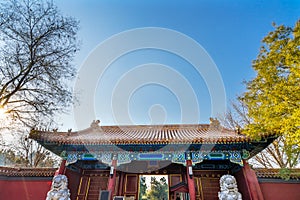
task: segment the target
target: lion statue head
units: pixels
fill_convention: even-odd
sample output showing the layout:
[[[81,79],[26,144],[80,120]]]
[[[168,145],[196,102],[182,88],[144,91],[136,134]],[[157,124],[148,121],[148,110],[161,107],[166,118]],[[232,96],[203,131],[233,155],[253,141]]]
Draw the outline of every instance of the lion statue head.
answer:
[[[218,194],[219,200],[242,200],[242,196],[241,195],[238,191],[237,184],[235,177],[231,175],[223,175],[220,179],[220,191]]]
[[[64,175],[58,175],[53,177],[51,189],[47,194],[46,200],[70,200],[70,195],[69,190],[67,186],[68,186],[68,180],[66,176]]]

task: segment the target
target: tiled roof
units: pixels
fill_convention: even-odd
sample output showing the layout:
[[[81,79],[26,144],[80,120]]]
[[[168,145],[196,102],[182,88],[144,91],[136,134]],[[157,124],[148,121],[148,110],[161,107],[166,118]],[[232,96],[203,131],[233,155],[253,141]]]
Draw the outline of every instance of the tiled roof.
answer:
[[[275,169],[259,168],[255,168],[254,170],[258,178],[281,178],[280,173],[280,169]],[[290,178],[293,179],[300,179],[300,169],[292,169],[291,171]]]
[[[14,176],[21,177],[19,176],[26,177],[53,177],[57,169],[55,168],[26,168],[8,167],[0,167],[0,176]]]
[[[250,141],[250,138],[235,131],[233,131],[220,127],[212,126],[208,124],[178,125],[145,125],[123,126],[100,126],[97,124],[92,124],[91,127],[81,131],[69,132],[46,131],[36,130],[31,131],[30,137],[37,140],[60,144],[162,144],[199,143],[231,143],[246,142]]]

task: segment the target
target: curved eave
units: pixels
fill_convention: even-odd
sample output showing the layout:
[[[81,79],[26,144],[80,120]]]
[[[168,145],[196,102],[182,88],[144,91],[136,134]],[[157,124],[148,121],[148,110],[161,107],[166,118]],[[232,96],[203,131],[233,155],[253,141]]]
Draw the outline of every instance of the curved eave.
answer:
[[[229,144],[249,142],[253,141],[251,138],[241,134],[237,135],[221,136],[215,136],[213,135],[204,137],[202,136],[196,137],[191,135],[192,139],[188,138],[181,139],[177,138],[171,139],[158,139],[140,138],[136,138],[132,139],[128,138],[124,139],[105,135],[102,138],[101,136],[88,138],[76,138],[71,135],[67,133],[62,132],[56,133],[43,133],[39,131],[35,131],[30,133],[30,138],[38,141],[41,143],[49,143],[61,145],[121,145],[150,144],[165,144],[163,145],[172,144]],[[80,134],[74,133],[75,136]]]
[[[258,178],[266,178],[277,179],[281,179],[282,177],[280,173],[280,169],[276,169],[258,168],[254,168],[254,172],[255,172]],[[290,172],[290,178],[293,179],[300,180],[300,169],[291,169]]]
[[[104,151],[108,149],[116,149],[115,147],[126,150],[131,149],[137,149],[137,147],[143,151],[157,150],[168,145],[176,147],[176,145],[187,145],[194,146],[196,151],[200,149],[204,145],[215,145],[226,150],[226,147],[239,150],[245,149],[249,151],[251,157],[258,153],[273,141],[276,137],[268,135],[261,135],[262,138],[259,142],[244,135],[239,132],[231,131],[227,129],[209,129],[207,125],[201,126],[195,125],[172,126],[168,125],[158,129],[157,126],[132,126],[119,128],[115,126],[90,128],[81,131],[73,132],[65,132],[32,130],[30,134],[30,138],[35,140],[42,145],[51,151],[59,155],[64,151],[89,151],[89,146],[99,147],[100,151]]]
[[[17,177],[15,176],[26,177],[53,177],[57,169],[55,168],[26,168],[8,167],[0,167],[0,176],[12,176]]]
[[[229,144],[244,143],[251,142],[251,138],[220,138],[216,140],[213,139],[209,140],[200,139],[192,140],[171,140],[173,141],[165,140],[152,141],[146,140],[101,140],[97,141],[93,140],[69,140],[71,141],[65,140],[45,140],[38,138],[32,137],[30,138],[39,141],[39,143],[50,143],[60,145],[131,145],[142,144],[146,145],[150,144],[155,145],[159,145],[164,144],[162,145],[175,144]]]

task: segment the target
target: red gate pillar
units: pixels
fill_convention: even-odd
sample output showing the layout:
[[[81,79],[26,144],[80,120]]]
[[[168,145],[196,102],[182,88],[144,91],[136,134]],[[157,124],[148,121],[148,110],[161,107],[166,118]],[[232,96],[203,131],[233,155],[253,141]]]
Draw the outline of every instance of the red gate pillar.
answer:
[[[252,200],[264,200],[264,199],[259,183],[256,175],[254,171],[252,170],[247,162],[247,161],[244,160],[244,166],[242,170],[248,186],[250,195]]]
[[[64,174],[65,172],[66,165],[66,161],[67,160],[63,159],[58,170],[56,171],[54,176],[56,176],[60,174]]]
[[[113,198],[116,182],[116,173],[117,161],[117,157],[118,156],[114,155],[112,161],[112,163],[110,171],[108,186],[108,188],[107,190],[111,191],[110,192],[110,197],[111,195],[110,199],[114,199]]]
[[[190,160],[186,160],[187,177],[188,188],[189,190],[190,200],[196,200],[196,196],[195,185],[193,174],[192,167],[192,161]]]

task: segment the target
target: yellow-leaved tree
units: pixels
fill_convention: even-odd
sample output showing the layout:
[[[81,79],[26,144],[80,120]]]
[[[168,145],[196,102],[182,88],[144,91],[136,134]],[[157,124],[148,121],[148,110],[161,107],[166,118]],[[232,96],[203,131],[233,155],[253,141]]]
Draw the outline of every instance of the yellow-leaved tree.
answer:
[[[257,59],[253,61],[252,66],[257,73],[256,77],[247,83],[247,90],[240,98],[248,110],[248,115],[251,121],[245,128],[244,133],[253,137],[259,138],[263,134],[276,134],[284,137],[286,142],[289,146],[291,151],[298,151],[300,147],[300,19],[293,28],[283,25],[278,26],[274,24],[274,31],[270,32],[263,40],[263,44],[260,49]]]

